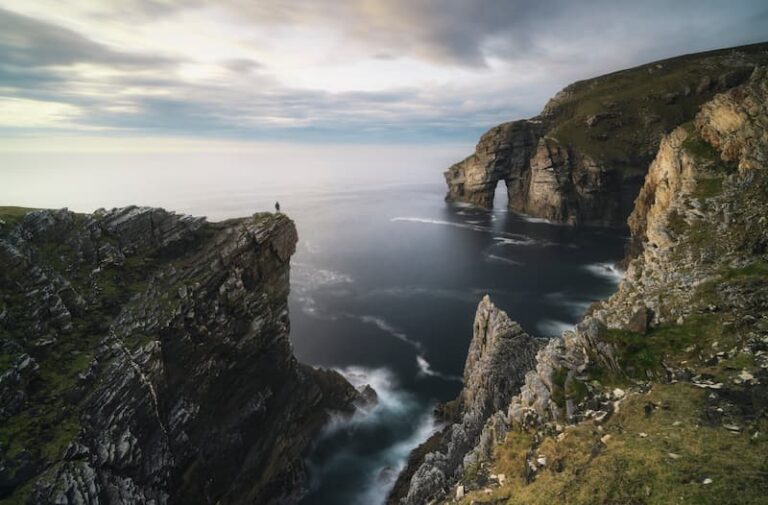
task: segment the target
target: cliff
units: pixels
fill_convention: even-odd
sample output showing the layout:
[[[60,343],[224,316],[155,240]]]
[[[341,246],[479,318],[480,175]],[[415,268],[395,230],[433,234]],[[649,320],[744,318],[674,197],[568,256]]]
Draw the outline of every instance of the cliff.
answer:
[[[591,504],[756,504],[765,502],[768,440],[768,235],[768,70],[757,68],[746,83],[705,102],[693,119],[663,137],[628,222],[641,251],[629,261],[626,276],[615,296],[593,306],[577,328],[549,341],[537,354],[516,394],[483,421],[485,437],[465,453],[462,467],[418,503]],[[396,496],[392,502],[414,503]],[[511,374],[518,379],[522,369]]]
[[[560,91],[537,117],[502,124],[491,129],[481,137],[474,153],[444,172],[448,187],[447,200],[491,207],[497,183],[503,182],[507,188],[508,206],[511,210],[563,223],[614,226],[623,225],[630,213],[648,167],[658,150],[660,139],[676,127],[691,120],[701,105],[718,93],[744,83],[755,66],[768,63],[768,43],[677,57],[575,83]]]
[[[261,503],[291,503],[302,493],[302,453],[331,410],[349,411],[359,394],[335,372],[316,370],[296,362],[288,338],[289,261],[298,240],[293,222],[283,215],[264,214],[217,223],[150,208],[130,207],[86,215],[66,211],[2,209],[0,224],[0,466],[0,497],[6,503],[108,504]]]
[[[389,501],[410,505],[425,504],[430,498],[442,493],[443,489],[461,475],[464,468],[474,463],[469,453],[484,440],[489,440],[491,430],[505,428],[491,425],[484,429],[489,418],[508,404],[516,390],[522,384],[524,371],[532,366],[536,352],[541,346],[541,342],[527,335],[518,324],[510,320],[507,315],[492,304],[487,295],[479,304],[474,323],[474,330],[464,370],[464,386],[457,400],[446,408],[444,421],[448,421],[448,426],[428,442],[429,450],[408,462],[408,468],[395,485]]]

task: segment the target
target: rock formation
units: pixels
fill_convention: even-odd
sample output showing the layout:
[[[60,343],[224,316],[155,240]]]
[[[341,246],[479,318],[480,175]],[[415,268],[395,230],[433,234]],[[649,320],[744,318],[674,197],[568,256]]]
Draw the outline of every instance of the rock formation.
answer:
[[[446,474],[443,459],[426,456],[409,483],[418,500],[394,496],[393,503],[447,503],[460,496],[463,503],[551,503],[557,501],[576,504],[647,503],[761,503],[765,499],[758,470],[764,464],[768,387],[768,159],[768,70],[758,67],[745,84],[718,95],[701,107],[694,119],[663,137],[628,223],[640,250],[630,261],[617,294],[593,307],[574,331],[568,331],[539,350],[518,391],[511,396],[505,389],[502,413],[485,411],[483,435],[462,454],[451,456],[462,467]],[[425,482],[440,482],[429,493]],[[507,371],[517,381],[522,370]],[[489,303],[484,299],[477,317]],[[713,458],[722,463],[707,464]]]
[[[482,136],[474,153],[444,172],[448,188],[446,199],[491,208],[497,183],[506,184],[509,210],[563,223],[618,226],[623,225],[631,210],[649,164],[657,152],[661,137],[679,125],[692,119],[701,104],[711,99],[714,94],[741,84],[747,79],[755,65],[768,63],[768,44],[750,46],[674,58],[572,84],[552,98],[538,117],[497,125]]]
[[[89,504],[290,503],[302,494],[302,453],[331,410],[349,411],[360,396],[340,375],[296,363],[288,338],[289,261],[297,239],[295,227],[285,215],[257,214],[250,218],[213,223],[152,208],[129,207],[87,215],[45,210],[8,216],[0,224],[0,342],[4,360],[0,383],[0,497],[19,503]]]
[[[467,455],[483,438],[489,436],[485,431],[495,428],[486,424],[491,415],[503,410],[522,383],[524,372],[532,366],[537,349],[541,346],[541,341],[530,337],[486,296],[479,303],[474,323],[474,328],[464,372],[464,386],[455,405],[451,406],[454,411],[450,424],[439,434],[439,440],[430,441],[431,450],[418,461],[410,461],[411,468],[405,473],[412,476],[408,483],[396,483],[394,492],[390,497],[390,501],[411,505],[423,504],[433,497],[442,495],[468,464]]]

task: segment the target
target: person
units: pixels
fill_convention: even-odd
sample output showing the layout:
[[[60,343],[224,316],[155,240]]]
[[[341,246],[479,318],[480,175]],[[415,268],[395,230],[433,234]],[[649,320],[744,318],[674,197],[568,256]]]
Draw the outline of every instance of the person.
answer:
[[[276,201],[275,203],[275,207],[276,213],[280,213],[280,206],[279,202]]]

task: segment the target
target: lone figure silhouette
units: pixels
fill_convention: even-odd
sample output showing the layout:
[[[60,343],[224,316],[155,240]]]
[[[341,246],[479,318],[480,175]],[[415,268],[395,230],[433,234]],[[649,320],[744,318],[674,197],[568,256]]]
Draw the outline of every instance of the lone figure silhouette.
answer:
[[[278,213],[280,213],[280,206],[279,202],[276,201],[275,204],[275,211]]]

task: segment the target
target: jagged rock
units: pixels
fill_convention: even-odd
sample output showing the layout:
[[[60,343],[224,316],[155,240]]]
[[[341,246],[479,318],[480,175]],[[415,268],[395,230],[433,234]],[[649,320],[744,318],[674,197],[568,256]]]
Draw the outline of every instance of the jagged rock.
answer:
[[[536,352],[541,346],[541,342],[527,335],[518,324],[512,321],[485,296],[478,306],[473,327],[473,335],[464,369],[464,386],[458,398],[460,416],[459,421],[447,427],[442,434],[437,447],[423,457],[422,461],[408,461],[417,469],[406,470],[407,475],[413,474],[404,496],[390,495],[389,502],[407,505],[420,505],[427,502],[429,498],[447,493],[449,486],[454,483],[464,467],[475,462],[482,451],[467,455],[484,436],[486,448],[490,442],[490,433],[496,431],[496,440],[501,440],[506,433],[502,412],[522,382],[525,372],[531,368]]]
[[[293,503],[302,495],[304,474],[302,456],[332,409],[350,413],[363,397],[336,372],[314,369],[296,362],[288,337],[289,262],[297,239],[295,227],[285,215],[263,215],[217,223],[142,206],[79,215],[68,211],[35,211],[0,231],[0,301],[6,315],[0,321],[0,334],[18,335],[8,352],[19,354],[12,367],[0,376],[1,414],[4,420],[44,403],[57,406],[25,427],[34,443],[14,452],[0,447],[0,499],[25,484],[29,503],[84,504]],[[58,382],[36,371],[45,364]],[[34,379],[34,390],[26,386]]]

